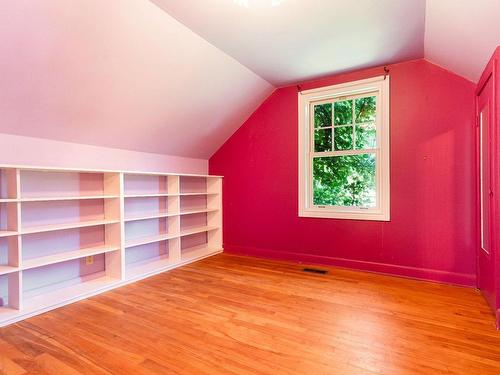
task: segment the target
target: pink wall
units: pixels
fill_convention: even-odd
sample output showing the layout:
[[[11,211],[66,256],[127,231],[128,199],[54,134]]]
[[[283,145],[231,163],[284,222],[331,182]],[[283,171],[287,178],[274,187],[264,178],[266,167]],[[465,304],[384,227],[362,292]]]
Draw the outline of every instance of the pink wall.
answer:
[[[50,167],[101,169],[139,171],[206,174],[208,169],[208,161],[203,159],[197,159],[125,150],[87,145],[36,138],[5,134],[0,134],[0,164],[24,165]]]
[[[298,218],[297,91],[295,85],[278,89],[209,160],[210,173],[224,175],[224,248],[229,252],[315,263],[336,265],[475,286],[474,156],[473,152],[474,84],[424,60],[416,60],[390,66],[391,84],[391,222],[383,222],[306,218]],[[382,68],[365,70],[302,84],[302,89],[307,89],[380,75]]]

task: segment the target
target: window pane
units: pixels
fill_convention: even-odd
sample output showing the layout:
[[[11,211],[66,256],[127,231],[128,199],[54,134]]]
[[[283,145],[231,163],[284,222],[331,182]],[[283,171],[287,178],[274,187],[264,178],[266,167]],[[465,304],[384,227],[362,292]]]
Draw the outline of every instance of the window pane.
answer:
[[[339,101],[334,103],[334,125],[341,125],[352,124],[352,119],[353,111],[352,113],[353,100],[347,100],[343,101]]]
[[[335,127],[334,132],[334,136],[335,138],[334,143],[335,147],[335,151],[342,150],[349,150],[353,149],[353,126],[346,126],[344,127]]]
[[[376,119],[376,99],[375,95],[370,97],[366,97],[355,100],[355,111],[356,123],[361,123],[375,121]]]
[[[370,123],[368,124],[356,125],[356,149],[367,149],[376,147],[376,127],[374,123]]]
[[[315,130],[315,136],[314,151],[317,152],[332,151],[332,130],[331,128],[329,129],[323,129]]]
[[[332,106],[331,102],[326,104],[318,105],[314,106],[314,124],[315,128],[320,127],[327,127],[332,125]]]
[[[376,203],[375,164],[375,154],[364,154],[360,155],[353,155],[313,158],[313,201],[314,205],[350,206],[375,207]]]

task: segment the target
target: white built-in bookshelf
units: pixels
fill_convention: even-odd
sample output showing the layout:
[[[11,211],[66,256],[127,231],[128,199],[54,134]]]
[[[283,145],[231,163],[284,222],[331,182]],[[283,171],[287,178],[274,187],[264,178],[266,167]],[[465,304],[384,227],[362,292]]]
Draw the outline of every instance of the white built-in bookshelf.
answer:
[[[0,327],[43,312],[212,255],[222,251],[222,178],[218,176],[43,168],[0,165]]]

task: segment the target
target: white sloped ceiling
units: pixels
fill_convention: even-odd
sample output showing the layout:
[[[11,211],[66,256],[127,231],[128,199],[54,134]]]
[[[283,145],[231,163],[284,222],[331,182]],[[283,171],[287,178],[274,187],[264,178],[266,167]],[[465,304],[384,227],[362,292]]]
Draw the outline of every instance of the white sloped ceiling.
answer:
[[[500,43],[500,0],[427,0],[426,15],[425,57],[431,61],[475,82],[477,81],[494,50]]]
[[[273,90],[273,86],[237,61],[197,35],[154,4],[146,0],[105,1],[101,0],[3,0],[0,11],[0,133],[6,133],[133,150],[202,158],[208,158],[242,123]]]
[[[0,15],[0,132],[132,150],[208,159],[277,86],[350,70],[424,57],[475,82],[496,45],[500,44],[500,0],[356,0],[121,0],[117,1],[89,0],[2,0]]]
[[[248,67],[268,81],[276,85],[282,85],[335,73],[422,57],[424,45],[425,0],[359,0],[353,1],[337,0],[170,0],[152,0],[163,9],[203,37]]]

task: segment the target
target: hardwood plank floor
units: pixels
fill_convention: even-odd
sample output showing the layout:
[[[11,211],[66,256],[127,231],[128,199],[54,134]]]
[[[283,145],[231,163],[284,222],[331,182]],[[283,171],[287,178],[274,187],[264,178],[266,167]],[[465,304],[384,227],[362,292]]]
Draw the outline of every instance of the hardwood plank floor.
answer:
[[[500,333],[495,330],[493,316],[478,291],[470,289],[327,267],[329,275],[306,274],[300,265],[225,255],[219,255],[38,316],[0,330],[0,370],[2,374],[187,374],[192,375],[319,374],[468,374],[500,374]]]

